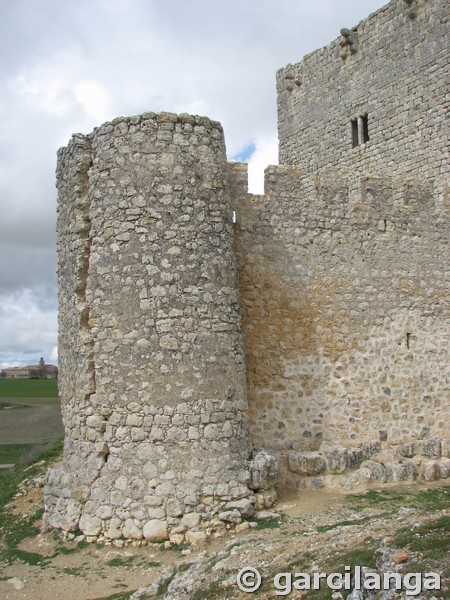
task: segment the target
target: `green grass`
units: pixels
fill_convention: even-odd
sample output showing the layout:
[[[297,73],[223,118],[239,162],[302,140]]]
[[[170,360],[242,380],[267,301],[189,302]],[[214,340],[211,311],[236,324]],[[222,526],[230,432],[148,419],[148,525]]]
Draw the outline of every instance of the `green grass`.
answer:
[[[7,564],[11,564],[17,560],[24,562],[29,565],[38,566],[45,566],[47,559],[40,554],[23,551],[18,548],[19,544],[25,539],[30,537],[34,537],[39,533],[39,529],[35,525],[36,521],[43,515],[43,509],[38,509],[33,515],[20,519],[9,511],[4,511],[0,521],[3,540],[3,546],[0,552],[0,560]]]
[[[220,597],[221,598],[231,597],[229,596],[224,596],[224,590],[222,586],[217,582],[213,582],[207,589],[201,589],[194,592],[191,596],[191,600],[207,600]]]
[[[281,519],[277,519],[271,518],[273,519],[266,519],[256,520],[257,525],[255,529],[256,530],[275,529],[280,528],[283,523],[286,519],[282,518]]]
[[[391,490],[384,490],[380,491],[372,490],[364,494],[346,496],[345,502],[350,505],[356,510],[360,510],[376,508],[385,509],[393,509],[402,506],[406,507],[426,509],[431,511],[444,509],[450,507],[450,486],[421,490],[412,489],[404,492],[395,492]]]
[[[31,380],[0,380],[0,397],[23,397],[58,397],[58,389],[57,380]]]
[[[34,444],[0,444],[0,464],[14,464],[26,460],[26,456],[31,452],[34,447]]]
[[[162,542],[159,546],[160,551],[167,552],[165,551],[170,551],[181,552],[190,548],[190,544],[186,543],[176,544],[171,544],[171,545],[167,547]]]
[[[17,464],[11,471],[0,471],[0,532],[2,539],[0,546],[0,561],[10,564],[16,560],[20,560],[28,564],[44,566],[48,560],[40,554],[21,551],[18,547],[21,541],[29,537],[35,537],[39,532],[35,524],[42,514],[42,509],[30,516],[19,518],[12,511],[11,503],[19,485],[25,478],[37,476],[45,472],[49,462],[61,454],[63,441],[59,439],[57,443],[50,445],[33,457],[28,467],[26,463]]]
[[[406,548],[411,551],[425,552],[430,560],[438,560],[448,552],[450,527],[450,517],[446,516],[442,517],[413,529],[410,528],[401,530],[394,536],[393,543],[399,547]]]
[[[130,590],[132,591],[121,592],[105,597],[100,598],[97,600],[128,600],[132,594],[136,592],[138,590]]]
[[[1,520],[4,508],[13,498],[17,490],[17,487],[21,481],[27,477],[33,477],[46,470],[47,466],[38,465],[35,463],[43,461],[48,463],[61,455],[63,447],[63,438],[54,443],[39,448],[29,456],[27,461],[26,459],[9,471],[0,471],[0,527],[1,525]]]
[[[365,518],[349,521],[350,520],[338,522],[328,525],[318,526],[315,530],[320,533],[326,532],[339,527],[358,526],[365,523],[370,520],[370,516]]]
[[[128,556],[130,557],[117,557],[112,559],[105,564],[110,567],[126,567],[131,566],[136,557],[132,556]]]

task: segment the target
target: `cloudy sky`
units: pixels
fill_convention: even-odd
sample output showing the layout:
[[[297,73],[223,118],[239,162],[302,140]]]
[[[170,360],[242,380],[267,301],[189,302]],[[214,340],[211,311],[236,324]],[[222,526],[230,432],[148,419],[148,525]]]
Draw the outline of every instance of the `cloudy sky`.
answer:
[[[41,355],[49,362],[57,362],[57,325],[55,229],[56,197],[54,179],[56,150],[67,143],[73,132],[89,133],[94,127],[117,116],[160,110],[206,115],[223,123],[229,159],[250,162],[250,191],[261,193],[263,167],[277,162],[275,71],[286,64],[298,62],[304,55],[338,38],[340,27],[351,27],[386,3],[380,0],[0,0],[0,366],[36,363]]]

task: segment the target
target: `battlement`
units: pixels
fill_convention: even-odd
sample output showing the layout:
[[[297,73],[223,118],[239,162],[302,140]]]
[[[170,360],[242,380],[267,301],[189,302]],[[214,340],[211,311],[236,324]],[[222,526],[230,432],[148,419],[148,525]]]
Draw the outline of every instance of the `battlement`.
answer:
[[[305,173],[314,173],[324,168],[333,169],[349,174],[355,171],[393,177],[427,178],[435,181],[437,194],[442,196],[447,174],[446,76],[448,55],[447,40],[447,3],[443,0],[393,1],[351,29],[342,29],[343,34],[328,46],[310,54],[297,64],[289,65],[277,72],[279,151],[280,164],[296,164]]]

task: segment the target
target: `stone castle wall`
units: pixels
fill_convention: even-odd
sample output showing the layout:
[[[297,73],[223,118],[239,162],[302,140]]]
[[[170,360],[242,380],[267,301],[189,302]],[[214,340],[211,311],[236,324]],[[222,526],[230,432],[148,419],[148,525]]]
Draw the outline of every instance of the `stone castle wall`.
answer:
[[[81,530],[88,535],[114,539],[120,537],[158,541],[173,531],[179,542],[186,531],[201,526],[216,529],[241,520],[239,508],[247,515],[253,512],[256,501],[253,490],[261,486],[250,475],[251,448],[248,437],[246,388],[242,332],[238,300],[231,210],[226,174],[227,165],[221,125],[205,118],[149,113],[140,117],[116,120],[97,129],[91,136],[78,135],[59,153],[58,174],[59,202],[58,233],[60,311],[60,388],[66,434],[63,467],[50,473],[47,489],[47,526]]]
[[[350,30],[342,29],[340,39],[277,72],[279,151],[281,166],[267,169],[264,196],[247,196],[244,169],[237,164],[230,168],[234,180],[241,304],[246,344],[249,414],[252,440],[278,454],[282,468],[281,480],[290,485],[329,485],[328,474],[345,472],[375,458],[387,469],[379,479],[403,478],[402,462],[411,458],[410,479],[424,473],[428,461],[443,458],[442,472],[445,477],[449,465],[446,423],[450,417],[446,360],[449,342],[447,291],[449,283],[447,234],[448,228],[448,145],[446,72],[448,65],[447,6],[443,0],[394,0]],[[340,445],[341,464],[336,470],[328,460],[329,444]],[[426,449],[431,438],[438,449],[430,455]],[[429,477],[439,467],[427,467]],[[315,460],[322,466],[304,467]]]
[[[326,455],[329,444],[340,445],[344,455],[338,473],[358,468],[364,460],[377,458],[395,470],[405,460],[405,451],[421,457],[421,444],[437,443],[440,451],[430,458],[441,458],[441,440],[448,440],[448,372],[445,366],[449,343],[447,292],[448,288],[448,223],[440,206],[435,205],[432,186],[425,182],[362,176],[356,189],[340,173],[324,172],[312,178],[302,177],[297,166],[270,167],[266,173],[266,196],[247,195],[242,181],[246,178],[241,165],[231,165],[231,175],[236,182],[237,244],[241,302],[246,348],[250,432],[254,445],[261,445],[279,456],[282,469],[281,481],[288,485],[313,484],[313,480],[304,481],[298,475],[317,475],[313,485],[332,485],[326,478]],[[298,466],[298,461],[312,451],[324,461],[318,473]],[[419,475],[420,463],[409,474]],[[442,469],[445,474],[449,462],[446,458]],[[442,452],[447,456],[448,448],[445,441]]]
[[[392,0],[389,4],[359,23],[352,36],[342,36],[331,44],[305,57],[301,62],[281,69],[277,74],[279,141],[280,164],[296,164],[306,173],[314,173],[322,168],[335,169],[350,176],[356,170],[390,177],[431,178],[435,181],[436,193],[442,200],[443,190],[448,184],[448,126],[446,120],[448,95],[446,70],[448,66],[448,3],[444,0]],[[353,147],[351,120],[368,115],[368,142]],[[342,24],[349,28],[353,24]]]
[[[281,166],[267,168],[265,196],[247,194],[247,165],[227,162],[221,125],[206,118],[165,113],[115,119],[86,136],[76,134],[58,156],[58,214],[60,387],[66,433],[63,465],[48,474],[45,525],[67,531],[80,529],[93,539],[196,541],[237,524],[275,501],[274,485],[297,487],[337,486],[353,490],[375,483],[450,477],[448,370],[448,216],[445,200],[444,100],[443,0],[394,0],[358,26],[357,31],[343,30],[342,39],[277,73]]]

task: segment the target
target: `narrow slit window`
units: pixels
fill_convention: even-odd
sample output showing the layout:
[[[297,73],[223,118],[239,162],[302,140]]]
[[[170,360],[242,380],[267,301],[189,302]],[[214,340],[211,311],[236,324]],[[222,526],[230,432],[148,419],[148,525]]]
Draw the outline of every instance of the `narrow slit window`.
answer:
[[[361,117],[362,133],[362,143],[365,143],[369,141],[368,117],[368,114],[366,114]]]
[[[354,148],[359,145],[358,132],[358,122],[356,118],[351,120],[351,129],[352,143],[352,147]]]
[[[355,118],[351,119],[351,134],[352,148],[362,145],[369,141],[368,114],[366,113]]]

